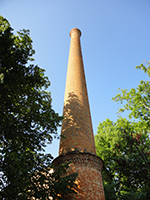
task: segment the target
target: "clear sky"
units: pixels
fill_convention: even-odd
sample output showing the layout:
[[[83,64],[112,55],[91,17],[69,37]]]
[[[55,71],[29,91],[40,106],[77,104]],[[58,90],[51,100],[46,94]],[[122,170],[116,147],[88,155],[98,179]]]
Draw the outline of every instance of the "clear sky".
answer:
[[[117,117],[116,112],[119,105],[111,101],[111,98],[115,96],[118,88],[129,89],[138,85],[140,80],[148,78],[142,72],[135,69],[135,66],[141,64],[144,60],[150,60],[150,0],[0,0],[0,15],[8,19],[15,31],[22,29],[29,29],[31,37],[33,41],[33,45],[36,52],[34,63],[46,70],[46,76],[48,76],[51,82],[50,89],[53,101],[52,104],[55,111],[62,115],[66,76],[70,41],[69,33],[72,28],[77,27],[82,31],[81,42],[84,65],[90,105],[94,133],[96,135],[98,124],[108,118],[116,122]],[[59,140],[55,140],[47,149],[55,158],[58,154]]]

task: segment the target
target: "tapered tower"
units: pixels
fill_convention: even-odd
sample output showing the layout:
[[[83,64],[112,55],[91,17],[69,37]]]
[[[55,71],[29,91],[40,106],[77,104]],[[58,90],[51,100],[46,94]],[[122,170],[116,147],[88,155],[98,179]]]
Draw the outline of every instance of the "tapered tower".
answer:
[[[71,196],[67,196],[65,200],[73,200],[77,199],[84,200],[103,200],[105,199],[102,181],[101,170],[102,172],[103,162],[96,154],[91,118],[88,98],[85,77],[82,56],[80,41],[81,31],[75,28],[70,31],[70,35],[71,39],[68,66],[66,85],[65,93],[63,114],[64,118],[62,124],[61,134],[62,136],[60,142],[59,156],[54,160],[54,164],[57,165],[68,161],[71,163],[67,173],[77,172],[78,176],[76,182],[78,185],[78,187],[74,189],[77,191],[77,194],[71,194]]]

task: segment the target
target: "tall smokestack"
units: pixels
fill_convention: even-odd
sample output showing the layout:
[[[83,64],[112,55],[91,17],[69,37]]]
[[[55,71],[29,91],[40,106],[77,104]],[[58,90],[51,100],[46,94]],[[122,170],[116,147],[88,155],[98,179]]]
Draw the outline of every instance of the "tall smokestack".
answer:
[[[65,137],[64,139],[62,138],[60,142],[60,146],[59,155],[68,153],[69,152],[86,152],[96,155],[94,139],[89,105],[86,84],[81,50],[80,39],[81,33],[79,29],[75,28],[70,31],[70,35],[71,39],[69,56],[67,76],[65,93],[64,104],[64,109],[63,113],[64,119],[62,123],[61,135]]]
[[[77,194],[71,194],[65,197],[65,200],[73,200],[77,199],[84,200],[105,200],[101,173],[103,165],[103,161],[96,155],[96,152],[94,138],[91,119],[87,90],[84,71],[82,55],[80,42],[81,30],[75,28],[70,31],[70,35],[71,39],[68,66],[66,85],[65,93],[63,114],[64,118],[62,124],[60,146],[59,152],[59,156],[54,160],[54,164],[58,165],[64,162],[69,162],[71,163],[67,173],[70,174],[74,172],[78,172],[78,176],[76,181],[78,185],[78,188],[76,188]]]

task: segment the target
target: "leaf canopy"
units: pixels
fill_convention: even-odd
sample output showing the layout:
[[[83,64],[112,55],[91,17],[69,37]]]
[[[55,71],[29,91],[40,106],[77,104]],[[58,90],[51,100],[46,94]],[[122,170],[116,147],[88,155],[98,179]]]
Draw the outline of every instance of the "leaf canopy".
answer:
[[[50,194],[56,196],[56,191],[54,191],[54,184],[58,191],[58,187],[62,192],[62,190],[57,184],[49,180],[54,180],[54,175],[49,175],[45,180],[43,173],[49,174],[49,171],[52,165],[52,155],[43,153],[47,143],[52,143],[53,135],[57,136],[57,128],[61,125],[62,117],[57,114],[53,109],[51,103],[52,101],[50,92],[46,91],[50,85],[50,81],[44,74],[45,70],[33,64],[33,56],[35,52],[32,45],[32,40],[29,35],[29,30],[22,30],[17,32],[17,35],[14,35],[13,30],[7,20],[0,15],[0,199],[7,200],[12,199],[16,200],[21,199],[21,200],[26,199],[32,194],[31,191],[42,199],[46,199],[48,194],[47,189],[43,186],[48,179],[49,190]],[[72,175],[67,178],[63,188],[68,191],[68,184],[73,184],[76,175]],[[37,179],[42,188],[40,190],[35,188]],[[36,173],[41,174],[37,178]],[[65,171],[66,166],[62,167]],[[57,175],[60,179],[60,175],[53,173]]]
[[[95,137],[96,146],[97,154],[104,160],[104,164],[103,177],[106,199],[107,200],[126,200],[130,199],[137,200],[137,199],[141,200],[145,199],[146,200],[150,199],[150,190],[149,192],[150,184],[150,127],[150,82],[141,80],[137,88],[133,88],[129,91],[125,90],[121,90],[121,92],[113,98],[114,101],[122,104],[123,102],[123,107],[119,109],[119,114],[125,111],[129,111],[129,119],[123,118],[120,115],[116,122],[114,122],[108,119],[99,124],[98,129],[97,135]],[[150,77],[150,65],[145,66],[142,64],[136,67],[137,69],[141,69]]]

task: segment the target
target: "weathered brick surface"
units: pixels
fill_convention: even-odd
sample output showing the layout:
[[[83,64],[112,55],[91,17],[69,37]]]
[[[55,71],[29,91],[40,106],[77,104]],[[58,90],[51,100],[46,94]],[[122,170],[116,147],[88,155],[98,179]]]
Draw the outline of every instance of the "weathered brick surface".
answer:
[[[72,29],[70,33],[71,39],[69,56],[67,76],[65,93],[64,104],[64,108],[63,112],[64,118],[62,124],[61,136],[62,135],[60,142],[59,156],[54,160],[54,164],[58,165],[63,162],[69,161],[71,163],[69,168],[66,174],[70,174],[74,172],[78,172],[78,176],[76,182],[78,186],[73,190],[76,190],[77,194],[71,194],[71,196],[67,196],[63,199],[68,200],[77,200],[75,199],[84,200],[105,200],[101,174],[103,163],[100,158],[96,156],[96,152],[93,132],[88,99],[85,77],[83,65],[82,55],[81,51],[80,40],[81,33],[79,29]]]
[[[87,166],[83,166],[79,165],[71,164],[69,170],[68,169],[68,174],[75,172],[79,173],[78,174],[78,176],[76,182],[78,186],[74,189],[77,193],[78,194],[72,194],[65,197],[65,200],[74,200],[78,199],[83,200],[105,200],[105,198],[102,181],[101,172],[91,167]]]
[[[71,39],[69,56],[67,76],[65,93],[64,104],[64,112],[63,110],[64,119],[62,124],[62,128],[61,135],[65,136],[65,139],[61,138],[59,154],[65,154],[70,151],[87,152],[91,153],[96,154],[95,147],[93,132],[90,113],[88,98],[85,77],[81,50],[80,39],[81,32],[77,29],[72,29],[70,33]]]
[[[67,196],[64,197],[65,200],[75,199],[86,200],[105,200],[105,198],[102,181],[101,173],[103,166],[103,161],[97,156],[92,154],[86,153],[69,153],[71,154],[62,155],[56,158],[54,161],[55,166],[59,166],[62,163],[69,162],[70,164],[69,168],[67,171],[67,175],[76,172],[78,173],[78,178],[77,176],[76,182],[77,186],[73,189],[78,193],[76,194],[71,194]]]

